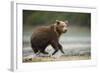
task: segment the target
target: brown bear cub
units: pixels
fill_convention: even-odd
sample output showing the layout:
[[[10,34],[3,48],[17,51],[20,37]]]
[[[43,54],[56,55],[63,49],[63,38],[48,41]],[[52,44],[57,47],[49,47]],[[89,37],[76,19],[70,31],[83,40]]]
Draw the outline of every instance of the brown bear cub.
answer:
[[[68,27],[68,21],[64,21],[66,22],[57,20],[56,21],[53,25],[46,26],[42,26],[35,29],[31,37],[31,46],[35,54],[38,53],[48,54],[49,53],[45,51],[46,47],[49,45],[51,45],[54,49],[55,51],[51,54],[53,55],[59,50],[63,53],[64,53],[63,49],[60,43],[59,42],[59,38],[61,35],[61,34],[66,32]]]

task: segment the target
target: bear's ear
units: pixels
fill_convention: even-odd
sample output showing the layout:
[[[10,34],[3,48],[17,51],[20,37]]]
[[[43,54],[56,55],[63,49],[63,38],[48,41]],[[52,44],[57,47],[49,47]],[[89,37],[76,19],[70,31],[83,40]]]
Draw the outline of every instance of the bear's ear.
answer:
[[[65,21],[64,21],[67,25],[68,27],[69,25],[69,21],[67,20]]]
[[[51,29],[55,31],[56,33],[57,23],[55,23],[51,25]]]
[[[56,24],[59,25],[60,23],[60,21],[58,20],[56,20]]]
[[[67,25],[69,23],[67,19],[66,21],[64,21]]]

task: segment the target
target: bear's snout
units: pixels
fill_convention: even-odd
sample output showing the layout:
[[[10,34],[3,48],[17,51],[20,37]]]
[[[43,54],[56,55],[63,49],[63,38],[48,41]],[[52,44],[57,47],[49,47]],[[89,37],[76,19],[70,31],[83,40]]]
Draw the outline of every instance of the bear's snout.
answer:
[[[66,30],[65,28],[64,33],[67,32],[67,28]]]
[[[66,33],[67,31],[67,29],[63,30],[63,33]]]
[[[67,30],[68,30],[66,26],[63,28],[63,33],[67,32]]]

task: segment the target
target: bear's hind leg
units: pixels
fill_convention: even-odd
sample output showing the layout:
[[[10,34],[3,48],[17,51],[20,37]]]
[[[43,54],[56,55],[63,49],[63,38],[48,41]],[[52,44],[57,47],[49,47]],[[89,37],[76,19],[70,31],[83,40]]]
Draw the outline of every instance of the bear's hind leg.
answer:
[[[39,51],[44,54],[48,54],[49,53],[44,50],[46,49],[43,49]]]
[[[34,53],[36,54],[38,51],[38,49],[33,49]]]

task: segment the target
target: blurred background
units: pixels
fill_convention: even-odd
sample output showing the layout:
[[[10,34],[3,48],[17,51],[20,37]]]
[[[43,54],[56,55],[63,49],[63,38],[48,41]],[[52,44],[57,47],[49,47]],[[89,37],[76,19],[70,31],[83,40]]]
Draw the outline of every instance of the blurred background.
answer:
[[[38,26],[50,25],[54,23],[55,23],[56,20],[61,20],[63,21],[68,20],[70,25],[69,24],[68,31],[68,32],[62,35],[60,39],[60,43],[61,43],[65,52],[66,59],[68,56],[73,58],[69,60],[77,59],[80,60],[82,56],[83,57],[82,59],[90,59],[91,57],[91,14],[89,13],[84,13],[68,12],[60,12],[44,11],[39,11],[27,10],[23,10],[23,57],[26,57],[31,55],[34,54],[34,53],[31,48],[30,43],[30,38],[32,34],[34,28]],[[52,53],[54,51],[51,46],[48,46],[46,50],[47,51],[50,53]],[[59,52],[55,55],[61,55],[61,52]],[[77,56],[75,57],[72,56]]]

